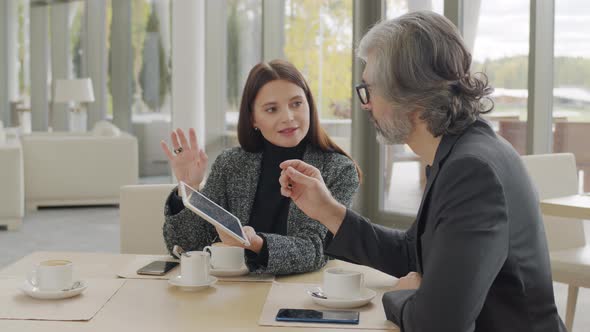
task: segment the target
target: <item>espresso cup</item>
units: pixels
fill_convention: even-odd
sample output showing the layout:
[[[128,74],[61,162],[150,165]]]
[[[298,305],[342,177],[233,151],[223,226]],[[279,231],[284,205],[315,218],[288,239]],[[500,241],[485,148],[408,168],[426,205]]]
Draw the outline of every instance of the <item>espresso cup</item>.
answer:
[[[330,299],[356,299],[360,297],[361,293],[361,289],[364,283],[364,275],[360,272],[348,270],[340,268],[329,268],[324,271],[323,278],[323,284],[322,289],[324,294]]]
[[[33,286],[41,290],[51,291],[68,289],[72,286],[73,280],[73,262],[66,260],[49,260],[38,263],[30,273],[27,281]]]
[[[208,253],[200,251],[191,251],[186,254],[181,256],[181,276],[183,283],[194,285],[199,284],[206,284],[209,280],[209,276],[210,256]]]
[[[211,254],[211,268],[216,269],[236,270],[242,268],[245,264],[244,248],[239,247],[225,246],[207,246],[202,250]]]

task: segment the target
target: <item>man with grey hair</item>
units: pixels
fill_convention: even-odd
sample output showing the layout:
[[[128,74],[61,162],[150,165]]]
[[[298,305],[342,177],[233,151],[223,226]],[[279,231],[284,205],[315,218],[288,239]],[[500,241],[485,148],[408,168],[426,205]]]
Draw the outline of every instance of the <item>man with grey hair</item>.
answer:
[[[480,114],[489,112],[492,107],[484,102],[492,90],[486,79],[470,74],[471,57],[455,27],[445,17],[424,10],[379,23],[364,36],[359,46],[358,54],[366,63],[362,84],[357,87],[359,98],[377,130],[379,141],[388,144],[407,143],[426,164],[428,179],[416,220],[406,232],[374,224],[337,202],[330,194],[318,169],[299,160],[284,161],[280,180],[282,194],[291,198],[301,210],[327,227],[332,236],[326,240],[326,253],[372,267],[400,278],[394,289],[382,296],[386,317],[401,327],[402,331],[519,331],[566,331],[555,307],[548,251],[537,195],[519,156],[508,143],[496,135],[488,123],[480,118]]]

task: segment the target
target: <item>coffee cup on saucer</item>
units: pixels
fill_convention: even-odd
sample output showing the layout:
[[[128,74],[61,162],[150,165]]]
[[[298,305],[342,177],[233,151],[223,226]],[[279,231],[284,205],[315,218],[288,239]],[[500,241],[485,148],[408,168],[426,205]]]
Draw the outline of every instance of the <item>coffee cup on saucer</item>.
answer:
[[[210,257],[207,253],[200,251],[192,251],[184,255],[181,256],[181,270],[180,275],[184,283],[191,285],[195,285],[207,283],[209,280],[209,275]]]
[[[324,271],[322,290],[324,295],[329,299],[339,299],[346,300],[357,299],[361,297],[361,291],[364,286],[364,276],[362,272],[348,270],[341,268],[329,268]]]
[[[244,248],[239,247],[216,245],[211,246],[206,246],[202,251],[210,253],[211,257],[210,265],[213,270],[238,270],[242,269],[245,265],[245,261]]]
[[[177,276],[172,278],[168,281],[171,285],[179,287],[184,290],[199,290],[207,288],[212,285],[217,281],[217,278],[210,276],[210,254],[202,251],[190,251],[180,255],[181,261],[180,274]]]
[[[33,287],[41,291],[56,291],[69,290],[73,284],[73,262],[66,260],[46,260],[48,261],[43,261],[37,264],[29,274],[27,281]]]

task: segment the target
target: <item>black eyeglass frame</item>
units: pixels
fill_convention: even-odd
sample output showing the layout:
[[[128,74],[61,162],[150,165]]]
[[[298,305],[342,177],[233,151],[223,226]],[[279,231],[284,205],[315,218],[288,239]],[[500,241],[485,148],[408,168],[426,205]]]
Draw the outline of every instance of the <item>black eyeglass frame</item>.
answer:
[[[368,84],[363,82],[363,83],[356,85],[355,88],[361,104],[365,105],[369,103],[370,101],[369,85]],[[361,90],[363,90],[363,91],[366,96],[366,100],[363,98]]]

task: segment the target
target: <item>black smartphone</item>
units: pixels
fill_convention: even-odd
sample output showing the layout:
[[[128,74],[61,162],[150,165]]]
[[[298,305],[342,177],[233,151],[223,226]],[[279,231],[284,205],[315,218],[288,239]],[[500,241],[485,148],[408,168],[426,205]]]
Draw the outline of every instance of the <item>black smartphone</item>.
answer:
[[[159,276],[164,275],[179,264],[178,262],[168,261],[154,261],[137,270],[137,274],[144,275],[155,275]]]
[[[277,321],[304,322],[324,323],[347,324],[359,324],[359,312],[355,311],[327,311],[321,310],[299,309],[287,309],[283,308],[278,311],[276,318]]]

